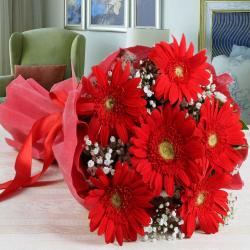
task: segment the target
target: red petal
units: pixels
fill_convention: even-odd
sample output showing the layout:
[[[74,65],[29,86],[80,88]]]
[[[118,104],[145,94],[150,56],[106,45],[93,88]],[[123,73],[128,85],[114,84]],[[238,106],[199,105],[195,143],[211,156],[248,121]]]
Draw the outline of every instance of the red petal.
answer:
[[[94,109],[94,103],[83,103],[81,102],[77,104],[77,114],[80,115],[91,115],[93,113]]]
[[[122,71],[122,64],[121,62],[117,62],[114,68],[112,76],[112,85],[118,85],[120,83],[120,79],[123,72]]]
[[[236,190],[241,190],[243,188],[244,184],[243,180],[241,178],[240,174],[235,174],[237,175],[232,176],[232,180],[230,184],[224,188]]]
[[[115,226],[113,220],[109,219],[107,223],[107,225],[105,235],[105,241],[107,244],[112,243],[114,242],[115,234]]]
[[[119,122],[116,122],[116,130],[119,137],[123,142],[123,143],[127,143],[128,141],[128,133],[126,127],[124,126],[125,125]]]
[[[182,38],[180,44],[180,57],[184,57],[186,52],[186,39],[183,33]]]
[[[168,175],[170,176],[165,176],[164,179],[164,186],[167,193],[171,198],[174,194],[174,179],[173,175]]]
[[[92,141],[96,141],[97,136],[99,133],[101,124],[100,124],[99,120],[95,117],[93,117],[90,122],[89,127],[89,136]]]
[[[189,215],[188,213],[185,223],[185,229],[186,235],[187,237],[191,237],[196,228],[196,218],[194,213],[190,213]]]
[[[98,235],[100,235],[104,234],[105,230],[106,231],[108,220],[108,219],[105,215],[105,218],[104,216],[100,224],[98,231]]]
[[[122,246],[123,244],[123,232],[122,228],[118,223],[116,226],[116,238],[119,245]]]
[[[154,187],[155,195],[160,195],[160,194],[162,190],[162,182],[163,182],[162,180],[163,178],[161,174],[157,173],[156,172],[154,183]]]
[[[101,221],[103,217],[105,210],[103,209],[96,209],[98,208],[96,207],[91,210],[92,211],[94,210],[95,211],[97,210],[98,212],[99,213],[95,213],[95,217],[94,215],[90,222],[90,231],[93,232],[98,228]]]
[[[107,145],[110,133],[109,127],[107,124],[106,126],[102,126],[101,128],[100,135],[100,141],[102,146],[106,146]]]
[[[106,74],[105,74],[99,66],[94,66],[92,69],[93,72],[97,80],[99,86],[106,86],[108,82]]]
[[[177,103],[175,102],[178,100],[179,94],[179,90],[177,86],[175,86],[177,85],[173,83],[171,86],[169,94],[169,99],[171,104]]]
[[[177,174],[179,181],[187,187],[190,186],[190,181],[188,175],[182,170],[178,171],[178,174]]]

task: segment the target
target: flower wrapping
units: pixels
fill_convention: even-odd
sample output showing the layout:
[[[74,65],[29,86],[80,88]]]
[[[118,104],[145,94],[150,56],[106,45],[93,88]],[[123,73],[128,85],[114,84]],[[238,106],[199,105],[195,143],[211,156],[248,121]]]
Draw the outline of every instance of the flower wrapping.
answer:
[[[20,148],[35,121],[39,119],[52,113],[57,113],[60,109],[52,101],[49,97],[49,92],[44,89],[36,82],[32,79],[25,80],[20,76],[12,82],[7,88],[7,97],[5,103],[1,104],[0,109],[0,119],[1,125],[13,136],[13,140],[7,138],[7,142],[12,146],[20,150]],[[37,143],[33,148],[34,152],[33,156],[38,159],[42,159],[43,148],[41,144]]]
[[[125,241],[136,241],[139,234],[142,240],[169,239],[191,237],[197,229],[209,234],[218,233],[220,224],[226,224],[233,211],[230,189],[242,189],[243,185],[239,172],[240,168],[248,153],[248,147],[240,118],[240,109],[231,96],[228,87],[234,81],[228,73],[217,76],[213,67],[207,63],[206,52],[202,50],[195,55],[193,43],[187,46],[184,35],[179,44],[174,37],[172,43],[161,42],[152,48],[140,46],[118,50],[92,69],[92,73],[77,84],[74,77],[56,85],[49,93],[31,79],[27,81],[20,77],[13,81],[8,88],[6,102],[0,106],[0,122],[14,138],[7,142],[19,150],[15,166],[16,174],[14,179],[0,185],[4,191],[0,194],[1,200],[21,188],[36,185],[39,178],[48,168],[55,158],[71,192],[78,201],[89,210],[90,231],[97,231],[98,235],[104,235],[106,243],[118,242],[120,246]],[[43,168],[37,175],[31,176],[31,156],[43,160]]]
[[[1,184],[0,188],[4,190],[0,195],[1,201],[21,188],[35,185],[39,185],[38,180],[43,175],[54,160],[53,147],[63,140],[63,135],[62,130],[65,126],[66,121],[64,113],[70,103],[67,102],[68,97],[71,92],[77,91],[77,86],[73,78],[62,82],[54,86],[50,93],[41,87],[38,83],[31,79],[25,80],[20,76],[8,86],[6,102],[0,106],[0,121],[3,127],[12,135],[13,139],[6,139],[7,143],[19,150],[15,165],[16,174],[14,179]],[[43,167],[39,172],[32,176],[32,156],[43,161]],[[40,184],[45,184],[45,181]]]

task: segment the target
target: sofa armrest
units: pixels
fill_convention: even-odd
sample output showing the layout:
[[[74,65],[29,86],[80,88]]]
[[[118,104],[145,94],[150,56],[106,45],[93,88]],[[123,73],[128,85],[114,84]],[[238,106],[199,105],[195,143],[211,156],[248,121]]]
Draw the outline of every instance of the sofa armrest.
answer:
[[[6,95],[6,88],[9,83],[14,80],[14,76],[12,75],[9,75],[5,76],[0,76],[0,97],[5,97]]]
[[[81,79],[84,74],[85,55],[85,51],[86,41],[85,37],[82,35],[77,35],[73,41],[71,48],[71,62],[73,65],[77,79]]]

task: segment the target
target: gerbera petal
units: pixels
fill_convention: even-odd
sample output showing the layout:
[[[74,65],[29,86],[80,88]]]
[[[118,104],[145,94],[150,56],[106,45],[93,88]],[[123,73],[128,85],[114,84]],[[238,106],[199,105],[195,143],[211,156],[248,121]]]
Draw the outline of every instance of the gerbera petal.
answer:
[[[95,208],[93,209],[98,211],[98,213],[95,213],[95,217],[94,215],[90,222],[90,231],[93,232],[98,228],[101,221],[105,212],[106,211],[102,208],[103,209],[99,209]]]
[[[156,94],[156,98],[159,100],[163,97],[165,98],[163,99],[168,99],[169,89],[170,91],[171,83],[169,81],[168,77],[165,75],[161,75],[157,80],[155,90]]]
[[[191,213],[187,215],[185,221],[185,230],[186,236],[190,238],[195,230],[196,228],[196,217],[194,213]]]
[[[123,244],[123,232],[122,228],[119,224],[117,225],[116,226],[116,231],[115,229],[116,233],[116,238],[119,245],[122,246]]]
[[[112,75],[112,85],[116,85],[121,83],[120,82],[119,80],[121,79],[123,73],[122,66],[122,62],[118,61],[120,62],[117,62],[114,68]]]
[[[201,51],[197,54],[193,56],[193,57],[189,59],[189,62],[192,68],[196,68],[200,66],[201,64],[205,64],[207,59],[206,54],[206,50],[203,50]]]
[[[107,126],[102,126],[100,132],[100,141],[102,146],[103,146],[107,145],[110,134],[110,130],[109,126],[105,125]]]
[[[189,47],[186,53],[186,55],[188,58],[193,56],[194,52],[194,44],[191,42]]]
[[[94,66],[92,69],[93,73],[95,76],[99,85],[106,86],[108,82],[108,80],[106,75],[103,71],[99,66]]]
[[[108,219],[105,215],[101,221],[98,231],[98,235],[101,235],[105,233],[106,231],[108,220]]]
[[[126,64],[119,80],[120,82],[120,84],[124,84],[128,79],[130,75],[130,64],[129,62],[127,63]],[[139,84],[140,78],[137,79],[137,80]],[[127,85],[126,83],[125,85]]]
[[[124,126],[125,125],[119,122],[116,122],[116,130],[119,137],[123,142],[123,143],[127,143],[128,141],[128,133],[126,127]]]
[[[141,235],[142,236],[144,236],[144,230],[142,226],[138,226],[141,225],[137,220],[138,218],[132,214],[132,216],[131,216],[132,218],[128,218],[129,221],[130,219],[130,224],[134,231]]]
[[[180,57],[184,57],[186,52],[186,39],[183,33],[180,44]]]
[[[130,148],[130,152],[134,154],[136,157],[141,158],[146,158],[147,156],[147,152],[141,148],[138,148],[133,146]]]
[[[77,106],[77,114],[80,115],[84,116],[87,115],[91,115],[93,113],[94,109],[94,103],[89,103],[81,102],[83,103],[78,103]]]
[[[89,125],[89,136],[92,141],[95,141],[98,134],[99,134],[100,128],[101,125],[99,120],[95,117],[93,117],[90,122]]]
[[[181,183],[185,186],[187,187],[190,186],[190,180],[188,176],[184,171],[184,169],[183,171],[182,169],[178,171],[177,175],[178,179],[180,182]]]
[[[174,176],[170,175],[166,176],[164,178],[164,187],[166,191],[166,192],[171,198],[174,194]]]
[[[243,188],[244,184],[243,180],[241,178],[240,174],[235,174],[237,175],[233,175],[231,181],[231,183],[227,186],[226,187],[227,189],[240,190]]]
[[[142,209],[136,208],[138,209],[134,209],[132,214],[133,214],[135,219],[139,222],[139,224],[145,227],[147,227],[149,224],[151,219],[150,218],[150,217],[147,212],[143,209]]]
[[[162,179],[163,179],[161,175],[162,174],[156,173],[154,181],[154,184],[155,190],[154,190],[156,195],[160,195],[160,194],[162,190],[162,181],[163,183]]]
[[[177,84],[172,84],[170,90],[169,95],[170,103],[173,104],[177,102],[179,95],[179,90],[177,86],[175,85]]]
[[[109,219],[107,223],[107,225],[105,235],[105,242],[108,244],[114,242],[115,231],[115,227],[114,223],[112,219]]]
[[[218,228],[219,222],[215,219],[219,218],[214,216],[216,216],[216,213],[212,214],[213,213],[209,213],[203,214],[203,213],[199,215],[199,221],[201,230],[202,230],[206,233],[211,234],[211,233],[213,234],[217,232],[218,232]]]

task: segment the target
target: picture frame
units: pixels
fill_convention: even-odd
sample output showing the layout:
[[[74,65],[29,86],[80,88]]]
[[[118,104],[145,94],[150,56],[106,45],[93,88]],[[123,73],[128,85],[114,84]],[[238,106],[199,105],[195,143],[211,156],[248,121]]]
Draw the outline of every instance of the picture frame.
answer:
[[[162,27],[162,12],[161,14],[162,1],[160,0],[131,0],[131,25],[133,28],[156,29],[161,29]],[[146,13],[147,17],[143,16]]]
[[[64,26],[66,29],[73,30],[85,30],[85,17],[86,5],[86,1],[84,0],[64,0]]]
[[[214,33],[214,23],[219,14],[236,13],[250,13],[250,0],[216,0],[218,1],[210,0],[200,0],[200,20],[199,43],[199,50],[203,49],[207,49],[207,55],[210,61],[211,61],[214,55],[219,54],[215,50],[219,51],[217,47],[216,49],[214,43],[213,39]],[[230,48],[225,48],[227,54]],[[238,32],[233,32],[236,33]]]
[[[129,0],[117,0],[113,1],[107,0],[87,0],[87,30],[100,31],[125,32],[129,26]]]
[[[250,0],[216,0],[218,1],[210,0],[201,0],[200,13],[199,49],[206,49],[209,61],[214,67],[218,75],[219,75],[229,71],[234,81],[229,87],[230,94],[239,106],[241,111],[241,118],[246,124],[250,125],[250,94],[249,77],[250,59],[244,55],[244,49],[250,50]]]

